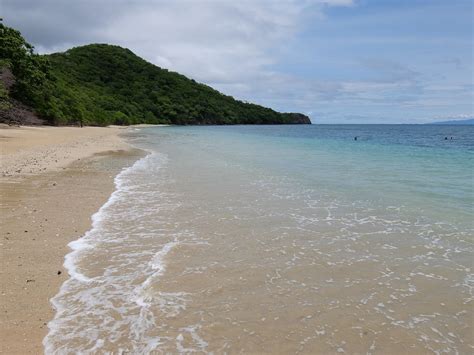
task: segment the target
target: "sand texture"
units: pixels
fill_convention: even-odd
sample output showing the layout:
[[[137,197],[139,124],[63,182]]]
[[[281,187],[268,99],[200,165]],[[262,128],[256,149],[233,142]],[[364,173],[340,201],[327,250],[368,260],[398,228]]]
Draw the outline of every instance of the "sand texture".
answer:
[[[69,251],[67,244],[83,235],[91,227],[91,217],[106,201],[114,189],[113,178],[123,167],[131,165],[144,152],[130,148],[118,134],[123,131],[118,128],[74,128],[43,127],[39,128],[0,129],[1,160],[0,201],[1,287],[0,318],[0,352],[6,354],[38,354],[43,352],[42,341],[47,332],[47,322],[55,315],[49,301],[57,292],[60,286],[68,276],[63,267],[64,257]]]
[[[124,129],[116,127],[86,127],[82,128],[72,127],[34,127],[8,128],[4,126],[0,131],[0,153],[1,165],[0,172],[5,177],[22,177],[29,174],[65,169],[67,165],[96,153],[111,150],[128,149],[128,145],[117,135]]]

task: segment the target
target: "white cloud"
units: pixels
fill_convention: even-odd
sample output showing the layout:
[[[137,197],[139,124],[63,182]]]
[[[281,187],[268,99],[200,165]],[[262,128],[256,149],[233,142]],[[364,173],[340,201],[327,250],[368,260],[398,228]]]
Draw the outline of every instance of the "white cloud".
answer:
[[[195,79],[218,87],[231,94],[250,100],[262,89],[271,90],[270,84],[279,84],[288,78],[269,69],[277,60],[279,51],[284,51],[287,42],[292,40],[311,18],[320,14],[323,8],[329,6],[352,6],[352,0],[245,0],[241,1],[223,0],[136,1],[110,0],[96,1],[88,0],[68,2],[67,7],[64,1],[54,0],[37,1],[33,0],[4,0],[6,23],[20,28],[37,47],[39,51],[48,53],[91,42],[105,42],[124,46],[157,65],[182,73]]]
[[[292,39],[304,25],[305,10],[318,11],[317,5],[327,4],[344,5],[352,3],[346,0],[323,1],[267,0],[258,1],[211,1],[143,2],[136,5],[129,11],[109,21],[105,27],[102,36],[106,41],[120,44],[130,48],[154,63],[185,74],[208,83],[240,83],[257,79],[275,60],[275,52],[284,47],[286,42]]]
[[[395,20],[406,15],[414,16],[409,9],[400,8],[396,15],[384,12],[380,17],[369,11],[364,17],[347,15],[337,18],[326,18],[328,8],[337,6],[350,7],[356,4],[351,0],[154,0],[0,0],[0,9],[6,24],[19,29],[43,53],[65,50],[73,46],[99,42],[116,44],[129,48],[152,63],[181,73],[212,86],[221,91],[241,99],[269,106],[278,110],[314,113],[316,120],[321,116],[333,120],[346,116],[348,121],[355,120],[370,111],[374,123],[383,113],[393,117],[401,116],[400,108],[405,108],[406,117],[415,117],[411,112],[430,112],[454,114],[469,111],[473,87],[466,84],[466,73],[472,73],[470,61],[461,56],[466,45],[464,37],[448,36],[455,50],[437,59],[438,52],[417,53],[419,58],[404,55],[394,59],[394,48],[416,48],[420,42],[420,38],[412,34],[380,35],[374,31],[359,33],[365,27],[377,29],[388,23],[387,19]],[[423,37],[423,44],[439,43],[440,34]],[[316,21],[332,25],[324,27],[328,33],[316,32]],[[306,59],[306,69],[297,70],[299,54]],[[309,28],[311,39],[301,36]],[[313,44],[316,48],[305,48],[305,41]],[[301,53],[292,53],[297,48]]]

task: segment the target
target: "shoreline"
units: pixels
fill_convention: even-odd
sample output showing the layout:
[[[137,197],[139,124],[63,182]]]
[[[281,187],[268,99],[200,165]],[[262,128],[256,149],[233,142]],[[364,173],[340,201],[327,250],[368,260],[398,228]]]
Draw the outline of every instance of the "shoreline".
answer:
[[[2,177],[22,179],[27,176],[41,173],[65,170],[70,164],[104,151],[126,150],[131,147],[119,136],[120,132],[125,132],[127,128],[121,127],[69,127],[35,126],[7,128],[1,124],[0,129],[0,173]]]
[[[72,127],[24,127],[0,129],[1,163],[0,195],[2,268],[0,272],[2,288],[0,307],[1,314],[0,331],[2,338],[0,353],[13,354],[43,353],[42,341],[48,331],[47,324],[56,314],[49,300],[58,293],[61,284],[69,277],[63,264],[66,256],[71,251],[67,244],[78,239],[91,228],[91,217],[108,199],[115,189],[114,178],[123,169],[145,155],[144,151],[131,147],[119,134],[126,131],[122,128]]]

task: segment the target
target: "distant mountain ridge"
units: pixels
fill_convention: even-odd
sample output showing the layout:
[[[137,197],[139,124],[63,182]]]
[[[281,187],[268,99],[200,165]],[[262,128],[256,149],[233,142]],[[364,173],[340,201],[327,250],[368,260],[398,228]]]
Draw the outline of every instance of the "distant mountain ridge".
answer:
[[[441,121],[429,123],[427,124],[436,125],[474,125],[474,118],[470,118],[472,119],[453,120]]]
[[[39,56],[17,31],[0,23],[0,67],[11,71],[16,81],[10,88],[0,79],[0,118],[7,118],[16,99],[29,106],[43,119],[52,124],[77,124],[105,126],[111,124],[125,125],[143,123],[165,123],[183,125],[218,124],[312,124],[308,116],[298,113],[283,113],[255,104],[243,102],[223,94],[208,86],[197,82],[182,75],[156,66],[135,55],[132,51],[118,46],[106,44],[94,44],[73,48],[65,52]],[[8,96],[12,97],[9,103]]]

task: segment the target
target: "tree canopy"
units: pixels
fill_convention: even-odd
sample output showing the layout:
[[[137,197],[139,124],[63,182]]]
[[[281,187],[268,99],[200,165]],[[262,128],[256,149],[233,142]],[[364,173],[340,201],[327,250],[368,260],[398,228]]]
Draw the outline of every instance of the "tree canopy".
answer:
[[[42,56],[34,53],[33,47],[26,42],[18,31],[0,23],[0,66],[9,66],[16,79],[12,94],[17,99],[32,106],[40,116],[53,124],[74,124],[80,122],[87,125],[129,124],[146,123],[199,124],[263,124],[310,123],[308,118],[302,114],[282,113],[258,105],[242,102],[177,73],[158,67],[137,56],[128,49],[106,44],[94,44],[73,48],[65,52]]]
[[[48,85],[51,79],[49,72],[50,68],[48,58],[34,53],[34,47],[24,40],[20,32],[12,28],[5,26],[0,20],[0,67],[10,69],[16,79],[12,89],[12,95],[27,104],[35,106],[44,100]]]

